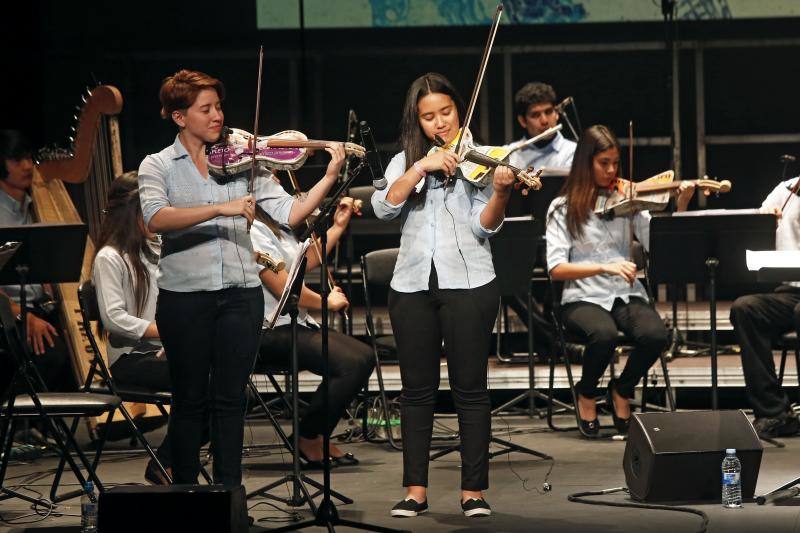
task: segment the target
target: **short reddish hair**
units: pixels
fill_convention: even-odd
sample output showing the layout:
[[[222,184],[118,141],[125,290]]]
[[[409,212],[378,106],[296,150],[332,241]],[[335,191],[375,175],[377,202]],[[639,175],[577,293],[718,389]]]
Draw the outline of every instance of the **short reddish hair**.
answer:
[[[202,72],[183,69],[164,79],[160,89],[159,96],[162,107],[160,113],[163,119],[169,118],[173,111],[189,108],[195,101],[200,92],[207,89],[212,89],[216,91],[220,99],[224,101],[225,93],[224,85],[221,81]]]

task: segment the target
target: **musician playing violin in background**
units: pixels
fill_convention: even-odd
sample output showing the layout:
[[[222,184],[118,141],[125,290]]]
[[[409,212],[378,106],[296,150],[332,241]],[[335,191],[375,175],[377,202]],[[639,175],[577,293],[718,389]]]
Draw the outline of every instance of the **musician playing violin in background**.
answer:
[[[49,287],[39,284],[27,284],[26,289],[26,330],[28,346],[33,355],[32,360],[49,391],[64,391],[75,390],[75,382],[71,367],[68,348],[64,341],[55,302]],[[33,179],[34,166],[30,142],[17,130],[0,130],[0,203],[0,226],[14,226],[32,224],[34,208],[29,192]],[[13,313],[20,321],[21,314],[19,285],[0,286],[0,297],[9,299]],[[7,388],[14,373],[15,364],[10,357],[4,356],[0,361],[0,395]]]
[[[753,426],[760,437],[774,438],[796,435],[800,426],[797,415],[792,410],[789,398],[777,379],[772,349],[772,340],[791,330],[800,331],[800,281],[782,283],[773,293],[748,295],[737,298],[731,308],[730,319],[741,348],[741,356],[747,394],[755,416]],[[778,217],[776,233],[776,250],[800,250],[800,202],[795,191],[800,177],[795,177],[778,184],[765,199],[760,208],[763,213],[775,213]]]
[[[389,293],[389,312],[397,345],[402,384],[401,409],[403,448],[403,485],[407,490],[406,497],[391,510],[392,516],[414,516],[427,510],[428,463],[433,423],[434,405],[439,383],[442,340],[448,363],[447,368],[460,428],[461,452],[461,509],[469,516],[487,516],[491,511],[481,492],[488,488],[488,458],[491,418],[487,379],[488,350],[499,301],[499,297],[488,239],[500,230],[515,174],[503,166],[496,168],[492,185],[482,189],[458,177],[458,156],[448,149],[431,150],[436,135],[449,144],[459,133],[465,106],[451,83],[442,74],[428,73],[414,81],[408,90],[402,116],[400,142],[403,151],[393,157],[385,172],[388,188],[374,192],[371,202],[378,217],[385,220],[402,217],[401,245]]]
[[[620,216],[607,220],[593,213],[599,195],[605,194],[614,187],[619,175],[620,145],[614,134],[606,126],[596,125],[584,131],[578,143],[570,173],[559,196],[550,205],[546,221],[547,267],[553,280],[565,282],[561,300],[561,318],[566,328],[587,339],[581,379],[576,384],[581,424],[585,434],[596,435],[599,430],[596,408],[597,386],[613,355],[619,329],[634,340],[634,348],[620,377],[609,382],[607,391],[616,429],[621,433],[627,433],[631,415],[630,402],[637,384],[668,344],[668,335],[662,319],[649,303],[645,288],[636,278],[637,267],[631,259],[630,218]],[[632,222],[635,235],[645,248],[649,248],[649,229],[650,215],[646,210],[634,213]],[[681,182],[679,193],[684,198],[693,187],[690,182]]]
[[[540,82],[529,82],[516,93],[514,100],[516,118],[518,123],[525,131],[524,137],[509,146],[513,147],[542,133],[558,124],[560,116],[556,108],[557,97],[552,85]],[[544,167],[554,168],[570,166],[576,149],[576,143],[565,138],[559,131],[552,136],[512,152],[509,163],[522,169],[532,167],[536,169]]]
[[[249,195],[247,175],[219,179],[209,176],[206,144],[218,142],[224,118],[221,105],[225,89],[219,80],[200,72],[182,70],[164,80],[160,89],[161,115],[179,126],[175,142],[160,152],[146,157],[139,168],[139,191],[144,221],[149,231],[162,235],[162,247],[158,270],[159,293],[156,311],[156,323],[164,346],[172,380],[173,403],[169,431],[172,441],[174,482],[196,484],[199,471],[199,453],[206,410],[210,411],[214,482],[230,486],[240,486],[246,384],[257,352],[264,311],[263,293],[246,225],[253,220],[256,202],[277,221],[285,225],[297,225],[313,211],[336,180],[344,158],[344,148],[335,142],[325,149],[332,156],[325,175],[302,200],[291,197],[267,175],[255,179],[255,192]]]
[[[323,433],[327,431],[329,435],[333,432],[346,407],[362,388],[371,374],[375,364],[371,347],[354,338],[331,329],[328,334],[329,362],[330,375],[327,399],[322,395],[321,386],[316,390],[300,420],[299,429],[299,452],[307,463],[315,467],[322,467],[323,453]],[[255,250],[268,253],[275,261],[284,261],[286,267],[277,273],[261,265],[259,275],[264,286],[265,318],[271,316],[278,305],[290,269],[298,254],[301,244],[291,229],[279,224],[268,215],[263,221],[259,217],[253,224],[250,236]],[[299,368],[322,376],[323,358],[320,327],[306,310],[321,310],[321,295],[304,285],[300,294],[297,337],[298,343],[297,349]],[[272,366],[291,367],[291,328],[289,315],[281,315],[273,328],[262,332],[260,354],[256,367],[265,363]],[[345,231],[353,212],[353,198],[346,197],[341,200],[333,217],[333,224],[327,232],[327,254],[333,249]],[[359,464],[353,453],[346,453],[331,443],[329,453],[333,465],[343,466]],[[335,311],[346,309],[349,303],[343,291],[334,286],[328,296],[328,310]],[[317,267],[321,261],[315,250],[309,249],[307,253],[307,270]]]

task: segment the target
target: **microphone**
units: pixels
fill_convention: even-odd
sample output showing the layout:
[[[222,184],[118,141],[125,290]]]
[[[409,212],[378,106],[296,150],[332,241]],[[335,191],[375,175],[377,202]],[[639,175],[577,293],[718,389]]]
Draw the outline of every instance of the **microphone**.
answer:
[[[568,96],[559,103],[558,104],[554,106],[555,110],[559,113],[562,113],[564,108],[569,105],[573,103],[574,99],[570,96]]]
[[[366,159],[373,181],[373,185],[377,190],[381,190],[385,189],[388,183],[384,175],[384,170],[381,161],[380,155],[376,147],[374,139],[370,127],[365,120],[359,123],[362,143],[366,151]]]

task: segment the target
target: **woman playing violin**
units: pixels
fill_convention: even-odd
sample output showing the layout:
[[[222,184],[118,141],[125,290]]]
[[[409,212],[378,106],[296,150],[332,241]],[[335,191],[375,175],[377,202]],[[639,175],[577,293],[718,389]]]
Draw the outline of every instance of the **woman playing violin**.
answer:
[[[172,384],[173,404],[169,430],[172,440],[174,482],[196,484],[200,466],[198,458],[206,408],[210,413],[214,482],[230,486],[240,485],[246,383],[257,352],[263,316],[263,293],[246,225],[253,220],[256,202],[279,223],[293,225],[307,217],[333,185],[344,160],[343,146],[333,143],[326,149],[332,157],[324,177],[311,189],[304,200],[295,200],[268,176],[257,178],[253,195],[247,194],[247,171],[241,179],[217,180],[209,176],[205,144],[218,141],[224,118],[221,105],[225,89],[219,80],[200,72],[182,70],[164,80],[160,89],[161,115],[177,124],[179,131],[173,144],[145,158],[139,169],[139,191],[144,221],[150,231],[163,235],[157,280],[159,289],[155,320],[166,352]]]
[[[491,512],[481,492],[488,488],[488,453],[490,433],[490,401],[486,383],[489,345],[499,299],[488,239],[499,231],[515,176],[503,166],[495,170],[493,184],[482,190],[462,179],[441,179],[458,175],[458,156],[444,149],[429,153],[436,135],[449,144],[459,132],[465,107],[451,83],[442,74],[428,73],[413,82],[408,91],[402,118],[400,143],[404,151],[393,157],[386,170],[388,188],[374,193],[371,204],[380,219],[402,218],[401,246],[389,292],[389,312],[397,344],[402,383],[401,410],[404,467],[403,482],[407,496],[392,509],[391,516],[414,516],[427,510],[428,461],[433,423],[434,403],[438,388],[442,342],[448,363],[447,368],[460,428],[462,465],[461,474],[461,509],[469,516],[487,515]]]
[[[561,300],[561,318],[566,328],[586,340],[581,379],[576,385],[580,418],[584,435],[597,435],[599,428],[596,407],[597,386],[613,355],[619,330],[633,339],[634,348],[620,377],[610,381],[607,392],[616,429],[623,434],[627,432],[631,415],[630,400],[633,396],[635,387],[667,345],[668,334],[661,318],[649,303],[646,289],[636,278],[637,266],[631,258],[630,218],[617,216],[609,221],[592,213],[599,195],[605,194],[616,185],[619,168],[620,148],[618,140],[606,126],[596,125],[587,129],[579,140],[570,173],[559,197],[554,199],[548,210],[546,233],[548,270],[552,279],[565,282]],[[633,232],[646,249],[649,245],[649,212],[641,211],[632,215]],[[693,186],[687,182],[681,189],[681,193]]]

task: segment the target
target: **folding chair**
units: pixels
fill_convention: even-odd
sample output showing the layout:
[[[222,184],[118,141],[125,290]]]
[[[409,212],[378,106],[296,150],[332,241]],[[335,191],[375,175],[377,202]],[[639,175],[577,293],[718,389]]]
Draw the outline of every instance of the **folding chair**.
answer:
[[[2,460],[0,464],[0,500],[16,497],[35,504],[42,502],[4,486],[13,438],[18,420],[24,419],[39,419],[44,421],[63,459],[67,463],[79,482],[82,489],[61,495],[57,494],[59,476],[53,481],[50,500],[54,503],[80,495],[84,492],[87,479],[82,473],[81,468],[72,456],[72,450],[100,493],[104,492],[104,486],[95,472],[105,443],[106,430],[98,442],[93,461],[88,460],[65,423],[64,418],[95,417],[106,415],[106,427],[121,404],[121,398],[110,394],[96,394],[84,392],[70,393],[52,393],[47,391],[42,379],[32,362],[21,337],[8,300],[0,297],[0,320],[8,352],[16,364],[15,374],[0,408],[3,422],[0,432],[0,442],[2,446]],[[22,392],[18,392],[18,385]]]

